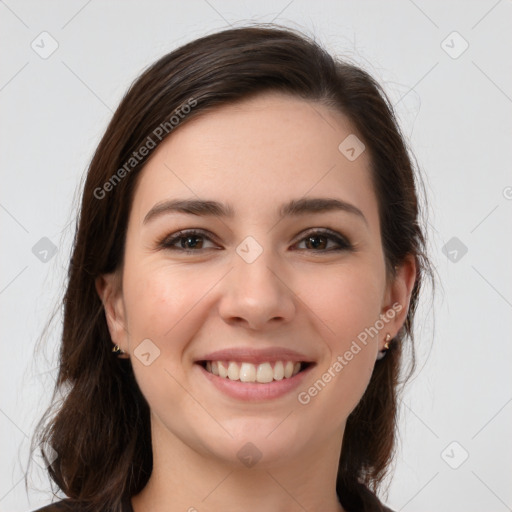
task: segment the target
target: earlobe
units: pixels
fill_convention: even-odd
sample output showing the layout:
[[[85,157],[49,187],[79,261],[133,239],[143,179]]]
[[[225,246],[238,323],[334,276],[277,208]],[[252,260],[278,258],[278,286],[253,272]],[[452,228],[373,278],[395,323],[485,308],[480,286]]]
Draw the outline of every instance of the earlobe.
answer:
[[[100,275],[95,281],[95,286],[98,294],[103,304],[107,324],[113,344],[119,346],[122,351],[127,352],[127,345],[124,308],[118,274],[114,273]]]

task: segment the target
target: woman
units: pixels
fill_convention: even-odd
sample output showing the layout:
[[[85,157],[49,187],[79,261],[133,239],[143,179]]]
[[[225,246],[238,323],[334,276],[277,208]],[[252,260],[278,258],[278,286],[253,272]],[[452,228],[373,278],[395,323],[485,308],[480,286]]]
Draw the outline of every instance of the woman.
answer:
[[[413,343],[413,319],[423,278],[429,273],[412,164],[387,98],[376,82],[361,69],[335,59],[305,36],[276,26],[231,29],[193,41],[163,57],[140,76],[122,100],[92,160],[85,185],[69,271],[58,384],[66,393],[54,415],[44,415],[36,442],[44,447],[50,476],[68,499],[39,510],[121,511],[125,512],[265,510],[387,511],[376,495],[392,460],[396,432],[397,390],[403,346]]]

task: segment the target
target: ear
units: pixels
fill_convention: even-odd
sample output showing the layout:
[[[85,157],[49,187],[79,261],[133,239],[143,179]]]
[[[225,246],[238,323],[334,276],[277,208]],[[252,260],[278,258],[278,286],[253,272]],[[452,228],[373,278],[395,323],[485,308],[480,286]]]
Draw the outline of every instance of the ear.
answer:
[[[118,357],[123,358],[128,358],[128,344],[125,312],[121,286],[121,278],[117,272],[114,273],[104,274],[95,279],[95,286],[98,294],[103,304],[108,327],[113,343],[118,345],[126,354],[119,354]]]
[[[415,257],[410,255],[405,258],[403,263],[396,268],[396,272],[394,278],[392,277],[388,283],[381,313],[391,320],[386,324],[380,344],[380,350],[384,349],[385,336],[389,333],[392,339],[396,336],[405,322],[409,308],[412,291],[417,277],[417,266]]]

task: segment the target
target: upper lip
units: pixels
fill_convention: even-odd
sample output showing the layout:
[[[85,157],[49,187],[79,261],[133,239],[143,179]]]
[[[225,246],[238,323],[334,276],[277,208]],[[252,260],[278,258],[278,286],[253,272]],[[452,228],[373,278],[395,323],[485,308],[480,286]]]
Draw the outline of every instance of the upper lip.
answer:
[[[272,347],[264,349],[236,348],[225,349],[212,352],[196,360],[196,362],[209,361],[223,361],[246,362],[257,364],[265,362],[285,361],[300,362],[313,362],[312,358],[293,350],[276,347]]]

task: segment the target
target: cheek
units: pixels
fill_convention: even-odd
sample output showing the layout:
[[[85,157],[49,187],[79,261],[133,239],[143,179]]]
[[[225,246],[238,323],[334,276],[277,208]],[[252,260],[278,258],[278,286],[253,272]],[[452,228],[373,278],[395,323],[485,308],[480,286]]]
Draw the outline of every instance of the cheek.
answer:
[[[204,279],[201,279],[199,272],[183,272],[179,266],[170,266],[161,264],[149,265],[132,266],[138,270],[125,277],[124,295],[129,325],[138,333],[144,335],[142,331],[146,330],[148,337],[150,333],[163,341],[165,334],[177,326],[185,317],[204,292]]]
[[[132,364],[136,379],[141,390],[146,399],[155,410],[164,410],[170,402],[179,405],[184,398],[183,391],[178,383],[184,380],[183,352],[188,340],[192,338],[197,327],[197,323],[189,320],[202,294],[198,275],[190,272],[184,274],[177,266],[171,267],[161,263],[131,261],[126,264],[123,288],[130,353],[132,352]]]
[[[369,382],[374,367],[377,350],[376,344],[377,338],[367,334],[370,327],[374,326],[379,317],[383,282],[377,273],[368,268],[357,272],[353,267],[324,273],[311,274],[300,283],[301,295],[308,309],[315,314],[309,316],[315,319],[315,329],[328,348],[329,356],[321,362],[318,374],[306,384],[304,401],[310,400],[319,406],[323,405],[325,409],[336,408],[338,419],[347,417],[360,400]]]
[[[189,341],[201,325],[195,318],[201,298],[205,292],[204,279],[200,280],[200,273],[185,272],[177,266],[171,267],[167,265],[151,263],[143,263],[137,266],[132,265],[131,269],[138,269],[125,275],[124,295],[126,310],[126,317],[134,370],[140,386],[146,396],[161,393],[163,383],[168,383],[163,387],[169,392],[176,387],[171,375],[179,381],[183,380],[188,362],[184,360],[185,349]],[[139,359],[140,354],[150,351],[151,365],[145,366],[149,356],[145,356],[146,361]]]
[[[383,291],[383,282],[379,273],[374,271],[369,267],[358,269],[352,266],[335,269],[324,269],[320,272],[314,273],[309,272],[305,277],[300,279],[298,287],[301,291],[299,296],[315,315],[323,322],[325,330],[336,340],[335,344],[341,349],[347,341],[356,338],[358,334],[375,323],[379,316]]]

